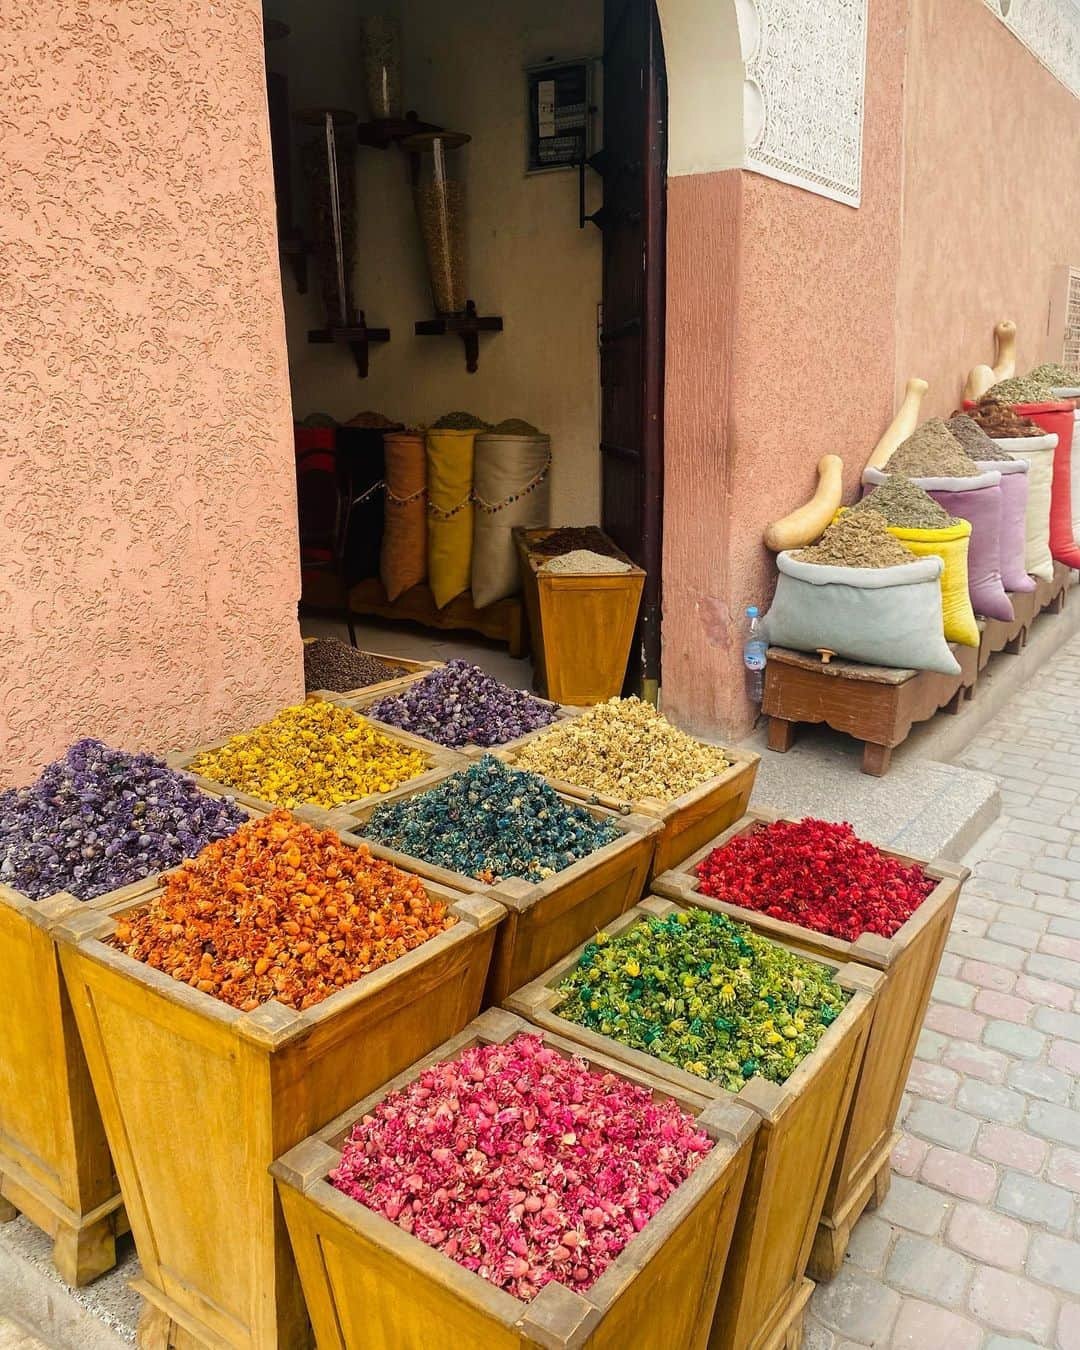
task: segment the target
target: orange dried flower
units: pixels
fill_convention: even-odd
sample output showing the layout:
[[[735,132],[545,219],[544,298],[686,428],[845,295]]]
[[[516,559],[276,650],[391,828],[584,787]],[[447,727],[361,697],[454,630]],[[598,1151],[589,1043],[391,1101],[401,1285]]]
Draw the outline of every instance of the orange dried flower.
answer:
[[[111,944],[128,955],[245,1011],[272,999],[300,1009],[309,1007],[454,925],[443,901],[429,896],[421,880],[372,855],[366,845],[345,845],[335,832],[296,822],[285,810],[277,810],[206,847],[167,878],[162,893],[145,906],[120,916]]]

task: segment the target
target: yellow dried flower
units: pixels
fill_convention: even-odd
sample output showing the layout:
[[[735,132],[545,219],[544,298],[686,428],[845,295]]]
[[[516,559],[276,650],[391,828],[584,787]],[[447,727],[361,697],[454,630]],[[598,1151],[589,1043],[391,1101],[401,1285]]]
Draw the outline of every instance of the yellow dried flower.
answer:
[[[628,802],[649,798],[669,802],[725,771],[730,765],[721,748],[704,744],[673,725],[651,705],[635,697],[614,699],[598,704],[579,717],[557,723],[545,733],[521,747],[514,759],[516,765],[567,783]]]
[[[325,701],[315,701],[285,708],[266,723],[230,738],[222,747],[199,754],[188,767],[191,772],[287,809],[304,804],[329,808],[367,796],[384,793],[425,772],[429,765],[424,755],[377,730],[367,719],[344,707]]]

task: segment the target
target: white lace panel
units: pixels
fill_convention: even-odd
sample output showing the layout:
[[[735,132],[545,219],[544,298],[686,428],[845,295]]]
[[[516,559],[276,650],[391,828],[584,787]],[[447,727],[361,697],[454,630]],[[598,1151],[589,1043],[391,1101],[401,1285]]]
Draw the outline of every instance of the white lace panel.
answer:
[[[1080,9],[1075,0],[984,0],[990,9],[1059,81],[1080,98]]]
[[[864,80],[866,57],[867,0],[737,0],[740,34],[746,71],[745,98],[746,168],[857,207],[860,203]]]

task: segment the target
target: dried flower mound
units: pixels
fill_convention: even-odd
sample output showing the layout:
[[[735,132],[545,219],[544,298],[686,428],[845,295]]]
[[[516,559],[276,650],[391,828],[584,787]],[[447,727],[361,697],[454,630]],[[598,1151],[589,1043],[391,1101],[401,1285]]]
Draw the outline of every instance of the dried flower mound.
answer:
[[[1046,382],[1030,377],[1014,377],[1000,381],[989,388],[984,396],[986,400],[1011,404],[1032,405],[1055,401],[1052,387]]]
[[[911,478],[929,477],[933,478],[942,477],[957,478],[977,476],[979,472],[959,441],[941,418],[931,418],[919,426],[891,455],[885,467],[885,472],[889,474],[901,473]]]
[[[198,755],[189,766],[190,771],[278,806],[289,807],[306,804],[328,808],[372,795],[385,793],[425,772],[429,766],[423,754],[388,737],[357,713],[324,700],[285,708],[272,719],[250,731],[234,735],[222,747]]]
[[[372,717],[448,747],[457,747],[470,743],[485,747],[497,746],[556,721],[557,712],[554,707],[522,691],[507,686],[469,662],[455,659],[412,684],[400,693],[383,699],[372,706],[369,713]]]
[[[48,765],[31,785],[0,792],[0,881],[36,901],[62,890],[86,901],[174,866],[245,823],[249,817],[233,802],[201,792],[190,776],[171,770],[149,754],[130,754],[89,738],[73,744],[62,758]]]
[[[848,509],[853,512],[877,511],[892,527],[910,529],[944,529],[955,523],[943,507],[919,486],[901,474],[893,474]]]
[[[1028,418],[1019,416],[1008,404],[983,400],[968,415],[993,439],[1005,439],[1042,437],[1046,435],[1045,429]]]
[[[425,1070],[413,1083],[386,1098],[354,1127],[331,1181],[337,1189],[515,1297],[528,1301],[552,1280],[583,1293],[595,1281],[712,1149],[712,1141],[672,1099],[653,1100],[652,1093],[615,1075],[591,1070],[583,1059],[565,1057],[534,1035],[521,1035],[504,1045],[479,1045]]]
[[[319,639],[303,644],[305,691],[325,690],[341,692],[357,689],[406,674],[405,667],[392,665],[370,654],[333,639]]]
[[[736,1092],[754,1075],[783,1083],[820,1041],[849,998],[827,967],[804,958],[719,914],[693,907],[662,917],[649,916],[613,938],[603,933],[584,948],[576,968],[557,987],[566,997],[556,1010],[561,1017]]]
[[[474,430],[486,432],[491,430],[491,426],[477,415],[467,411],[460,410],[446,413],[432,423],[432,430]]]
[[[584,808],[568,806],[541,777],[511,768],[489,754],[430,789],[405,800],[380,804],[363,827],[364,836],[409,856],[491,883],[509,876],[541,881],[622,836],[612,818],[596,818]]]
[[[1053,388],[1074,388],[1080,385],[1080,373],[1061,364],[1052,362],[1039,365],[1031,371],[1028,378],[1035,381]]]
[[[870,568],[882,568],[902,565],[913,562],[916,556],[889,532],[887,519],[875,509],[867,508],[858,512],[846,511],[830,525],[817,544],[797,551],[791,554],[797,561],[819,565]]]
[[[452,926],[456,921],[442,901],[428,895],[420,879],[372,856],[367,846],[346,846],[335,832],[297,822],[283,810],[277,810],[207,848],[168,877],[162,893],[144,907],[121,915],[111,943],[129,956],[246,1012],[272,999],[299,1009],[310,1007]]]
[[[966,454],[975,462],[1000,461],[1011,461],[1013,457],[1001,448],[972,417],[965,413],[954,413],[947,423],[949,429],[961,444]]]
[[[699,742],[672,724],[655,707],[635,697],[614,698],[594,706],[579,717],[563,721],[520,748],[515,757],[516,766],[628,803],[649,797],[667,803],[726,771],[730,764],[721,748]]]
[[[709,854],[697,867],[701,894],[848,941],[856,941],[864,931],[891,938],[929,895],[937,883],[916,865],[907,865],[879,851],[875,846],[859,838],[849,824],[826,822],[809,818],[797,822],[779,821],[761,825]]]
[[[585,550],[613,557],[621,557],[620,549],[597,527],[592,525],[581,527],[561,527],[540,538],[530,538],[528,546],[531,553],[542,556],[551,557],[577,550]]]

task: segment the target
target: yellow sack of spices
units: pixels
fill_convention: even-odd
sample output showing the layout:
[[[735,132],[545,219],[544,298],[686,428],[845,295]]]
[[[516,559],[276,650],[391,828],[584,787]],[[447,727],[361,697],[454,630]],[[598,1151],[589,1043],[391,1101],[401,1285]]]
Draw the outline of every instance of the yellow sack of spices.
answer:
[[[945,637],[948,641],[971,647],[979,647],[980,635],[969,594],[968,579],[968,550],[972,527],[969,521],[958,518],[954,525],[938,529],[908,528],[889,526],[889,531],[916,556],[923,557],[935,554],[943,559],[944,567],[940,580]]]
[[[428,540],[428,579],[436,606],[441,609],[470,587],[473,543],[474,509],[471,496],[473,487],[474,443],[479,430],[429,429],[426,434],[428,508],[427,536]]]

